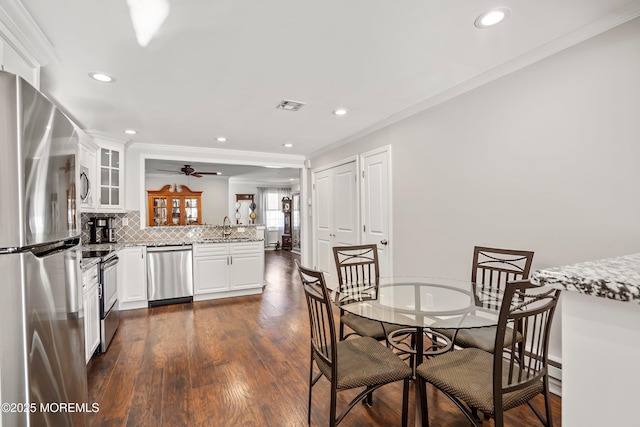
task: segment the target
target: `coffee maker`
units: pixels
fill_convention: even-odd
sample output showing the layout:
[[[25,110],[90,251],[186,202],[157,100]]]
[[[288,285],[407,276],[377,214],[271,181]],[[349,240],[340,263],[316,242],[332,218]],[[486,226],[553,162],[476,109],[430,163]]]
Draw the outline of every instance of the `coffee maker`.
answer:
[[[90,243],[116,243],[116,235],[114,225],[114,217],[90,217],[88,224],[90,228]]]

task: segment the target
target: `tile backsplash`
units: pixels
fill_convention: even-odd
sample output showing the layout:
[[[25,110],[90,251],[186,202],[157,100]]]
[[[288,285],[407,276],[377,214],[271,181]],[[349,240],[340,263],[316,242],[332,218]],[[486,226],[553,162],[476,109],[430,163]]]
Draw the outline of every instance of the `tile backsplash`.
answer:
[[[196,241],[204,239],[216,239],[223,238],[223,229],[221,225],[172,226],[168,227],[148,227],[144,229],[140,229],[140,211],[129,211],[125,213],[81,213],[82,239],[83,244],[89,243],[90,235],[88,224],[90,217],[111,217],[115,218],[114,223],[116,230],[116,238],[118,243],[159,242],[181,242]],[[231,228],[231,233],[230,238],[254,238],[256,235],[256,225],[244,225],[240,226],[234,225]],[[122,224],[125,217],[128,223],[125,227]]]

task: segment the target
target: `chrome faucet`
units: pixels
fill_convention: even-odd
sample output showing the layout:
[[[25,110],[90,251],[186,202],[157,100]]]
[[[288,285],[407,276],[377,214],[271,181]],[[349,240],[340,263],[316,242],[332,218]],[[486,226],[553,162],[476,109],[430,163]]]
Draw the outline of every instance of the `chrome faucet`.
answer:
[[[223,236],[225,239],[229,237],[231,234],[231,222],[228,216],[225,216],[223,220]]]

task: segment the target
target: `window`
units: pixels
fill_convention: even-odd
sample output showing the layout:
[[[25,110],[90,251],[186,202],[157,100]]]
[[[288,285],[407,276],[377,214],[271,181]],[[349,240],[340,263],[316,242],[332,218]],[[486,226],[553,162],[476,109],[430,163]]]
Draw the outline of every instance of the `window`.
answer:
[[[280,229],[284,228],[284,216],[282,212],[280,203],[279,194],[277,189],[267,190],[267,192],[265,212],[266,216],[266,225],[267,229]]]

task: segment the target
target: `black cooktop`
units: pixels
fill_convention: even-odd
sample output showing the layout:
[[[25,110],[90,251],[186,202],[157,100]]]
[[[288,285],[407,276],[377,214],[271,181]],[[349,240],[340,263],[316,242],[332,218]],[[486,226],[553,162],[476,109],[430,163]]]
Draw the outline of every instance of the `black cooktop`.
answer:
[[[109,250],[85,250],[83,251],[82,252],[82,258],[100,258],[108,255],[111,251]]]

